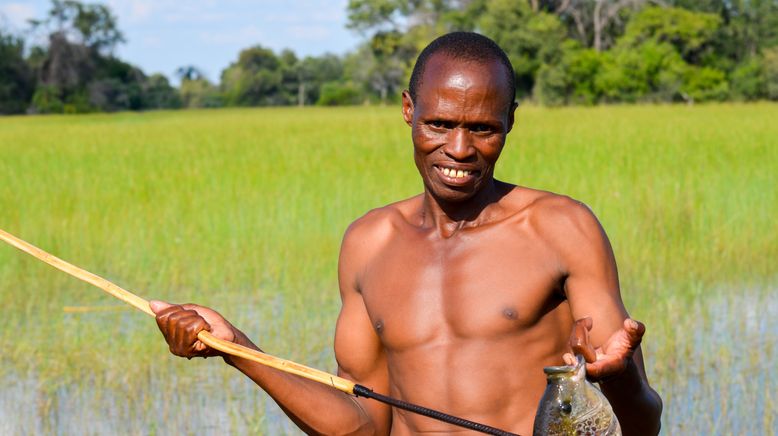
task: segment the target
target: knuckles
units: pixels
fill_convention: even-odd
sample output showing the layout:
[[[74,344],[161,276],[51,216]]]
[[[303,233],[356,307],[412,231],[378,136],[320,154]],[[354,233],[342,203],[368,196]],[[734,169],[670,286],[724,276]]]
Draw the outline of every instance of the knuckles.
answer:
[[[170,353],[177,356],[190,358],[195,357],[199,354],[196,346],[197,342],[197,334],[203,330],[209,329],[210,327],[206,320],[195,310],[189,305],[184,306],[180,305],[175,305],[165,309],[155,316],[156,321],[165,339],[168,344]]]

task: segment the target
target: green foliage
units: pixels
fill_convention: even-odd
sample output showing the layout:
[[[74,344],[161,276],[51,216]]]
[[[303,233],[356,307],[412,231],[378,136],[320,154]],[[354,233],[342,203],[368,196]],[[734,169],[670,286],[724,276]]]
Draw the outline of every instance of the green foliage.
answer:
[[[0,113],[144,110],[153,108],[381,103],[396,103],[409,78],[418,53],[432,39],[451,30],[477,31],[493,38],[506,51],[516,70],[517,97],[551,105],[633,102],[693,102],[729,99],[741,100],[778,99],[778,69],[775,52],[778,42],[778,3],[774,0],[670,0],[663,2],[644,1],[480,0],[349,0],[347,8],[348,26],[365,36],[362,44],[342,57],[330,54],[300,58],[290,50],[276,52],[260,45],[243,50],[236,61],[221,72],[219,84],[211,84],[195,66],[187,65],[175,72],[182,82],[177,91],[160,75],[148,77],[141,70],[110,55],[114,47],[125,40],[109,7],[70,0],[53,0],[45,18],[33,21],[33,29],[49,44],[30,47],[24,60],[23,40],[0,33]]]
[[[487,3],[484,13],[478,23],[480,30],[486,35],[492,38],[506,51],[516,72],[517,80],[517,96],[524,97],[531,95],[535,82],[536,74],[542,63],[554,60],[559,55],[560,47],[565,35],[562,24],[556,16],[544,12],[534,13],[530,8],[528,3],[509,0],[495,0]]]
[[[580,104],[589,105],[597,103],[601,97],[601,93],[596,82],[605,61],[604,55],[592,49],[584,49],[575,41],[570,40],[563,44],[561,57],[557,62],[545,63],[540,67],[534,96],[541,104],[553,106],[567,104]]]
[[[142,92],[144,96],[145,100],[144,108],[163,109],[169,109],[180,108],[182,104],[181,98],[176,89],[171,86],[167,78],[161,74],[153,74],[147,78],[143,84]]]
[[[358,30],[364,30],[389,23],[393,24],[399,14],[401,14],[408,9],[408,2],[400,0],[349,0],[347,8],[348,14],[348,22],[347,27]]]
[[[51,85],[38,85],[32,98],[32,105],[38,113],[62,113],[64,105],[60,96],[59,88]]]
[[[182,80],[179,90],[181,101],[183,106],[189,108],[210,108],[223,106],[223,96],[216,87],[203,77],[195,80]]]
[[[221,87],[227,106],[262,106],[299,104],[297,105],[313,104],[318,100],[322,85],[327,82],[340,79],[343,73],[343,66],[340,58],[331,54],[326,54],[319,57],[307,57],[301,60],[290,50],[285,50],[277,55],[270,49],[260,46],[256,46],[240,52],[238,60],[222,72]]]
[[[35,82],[33,74],[24,58],[24,42],[22,38],[4,33],[0,29],[0,114],[8,114],[23,113],[34,91]]]
[[[125,41],[122,33],[117,26],[117,20],[108,6],[99,4],[86,4],[73,0],[52,0],[51,8],[46,18],[42,20],[33,20],[32,23],[35,28],[54,28],[56,32],[63,32],[81,44],[97,51],[105,51],[109,52],[118,44]]]
[[[743,62],[732,72],[730,81],[732,94],[736,100],[754,100],[765,94],[765,85],[761,62],[759,58],[752,58]]]
[[[774,100],[778,100],[778,47],[764,50],[763,55],[763,71],[767,98]]]
[[[712,68],[688,66],[685,71],[683,84],[680,89],[681,93],[685,100],[698,101],[720,101],[726,99],[729,93],[729,85],[723,72]]]
[[[623,48],[633,48],[638,47],[651,40],[661,43],[668,43],[672,45],[685,61],[694,63],[701,55],[704,50],[709,47],[722,19],[713,14],[703,13],[697,13],[678,8],[648,7],[637,14],[630,20],[625,33],[618,43]]]
[[[364,95],[361,88],[352,82],[347,82],[335,81],[325,83],[321,89],[321,94],[316,105],[323,106],[352,105],[364,102]]]
[[[598,77],[597,84],[605,99],[609,101],[625,101],[630,102],[671,100],[675,99],[682,84],[686,65],[672,45],[654,40],[649,40],[635,48],[618,48],[606,54],[602,76]]]

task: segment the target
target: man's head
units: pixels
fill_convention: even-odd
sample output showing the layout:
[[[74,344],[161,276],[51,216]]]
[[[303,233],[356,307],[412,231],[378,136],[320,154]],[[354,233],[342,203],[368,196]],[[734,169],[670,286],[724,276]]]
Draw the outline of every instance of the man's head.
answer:
[[[437,39],[426,48],[419,57],[410,82],[411,90],[403,92],[403,117],[412,128],[415,161],[426,188],[439,201],[454,203],[469,200],[488,187],[493,187],[493,170],[512,125],[515,111],[513,70],[506,56],[494,42],[483,36],[471,33],[457,32]]]
[[[512,105],[516,90],[514,69],[509,59],[505,53],[494,41],[489,38],[474,32],[452,32],[434,40],[422,50],[417,59],[409,83],[409,93],[412,99],[416,100],[419,88],[423,85],[423,74],[430,58],[437,54],[445,55],[453,60],[485,64],[496,61],[504,67],[505,78],[507,82],[506,96]]]

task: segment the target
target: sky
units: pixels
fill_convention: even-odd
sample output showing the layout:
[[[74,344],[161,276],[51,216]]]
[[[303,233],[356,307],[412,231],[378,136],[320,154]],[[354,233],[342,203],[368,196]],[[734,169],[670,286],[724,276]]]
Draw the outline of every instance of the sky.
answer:
[[[127,41],[116,49],[115,53],[120,59],[138,66],[147,74],[162,73],[176,83],[175,70],[180,66],[195,65],[211,80],[218,82],[221,71],[236,60],[241,50],[257,44],[271,48],[277,52],[284,48],[291,48],[298,56],[319,55],[327,52],[342,54],[355,48],[361,39],[358,34],[345,28],[347,0],[192,0],[184,1],[162,0],[86,0],[82,2],[108,4],[118,19],[118,26]],[[9,27],[17,32],[27,28],[26,19],[45,17],[50,7],[50,0],[0,0],[0,27]]]

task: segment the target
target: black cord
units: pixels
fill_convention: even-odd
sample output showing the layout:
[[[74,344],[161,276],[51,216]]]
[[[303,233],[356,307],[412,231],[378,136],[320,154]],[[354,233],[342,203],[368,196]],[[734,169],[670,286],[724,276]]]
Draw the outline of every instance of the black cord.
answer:
[[[378,401],[401,409],[406,410],[435,419],[451,424],[488,434],[502,436],[519,436],[519,435],[501,430],[487,425],[478,423],[450,415],[434,410],[409,403],[376,393],[364,386],[355,383],[353,390],[354,395],[373,399]]]

